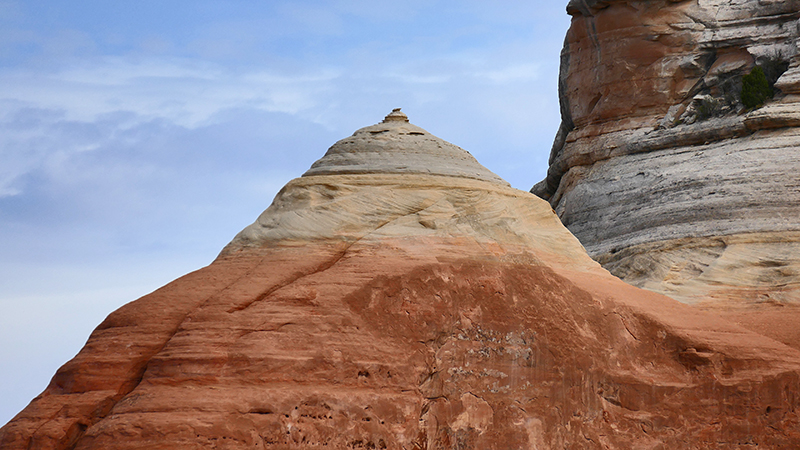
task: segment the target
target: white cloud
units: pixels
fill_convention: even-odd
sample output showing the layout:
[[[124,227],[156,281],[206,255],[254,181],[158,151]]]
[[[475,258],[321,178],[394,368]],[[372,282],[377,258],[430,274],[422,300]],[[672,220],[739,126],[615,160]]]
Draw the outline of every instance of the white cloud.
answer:
[[[471,116],[491,122],[500,117],[509,117],[514,125],[530,115],[512,113],[521,99],[531,102],[542,101],[529,83],[540,79],[542,64],[535,61],[520,61],[485,51],[458,54],[445,58],[426,54],[387,66],[379,59],[366,66],[314,67],[305,70],[255,67],[249,70],[233,70],[211,62],[187,58],[101,57],[46,72],[21,69],[0,70],[0,99],[3,109],[0,125],[8,131],[0,139],[0,197],[16,195],[22,191],[14,182],[21,176],[59,154],[63,156],[100,147],[102,143],[141,123],[159,119],[189,129],[209,125],[226,110],[245,109],[284,113],[334,129],[341,128],[350,133],[347,117],[358,117],[358,110],[365,111],[388,99],[386,107],[442,104],[471,109]],[[125,119],[115,117],[113,129],[85,139],[50,140],[60,123],[75,122],[91,127],[108,116],[125,112]],[[27,127],[9,124],[16,119],[15,112],[37,110],[39,125]],[[538,109],[530,104],[524,108],[529,111]]]
[[[314,73],[302,73],[295,76],[261,70],[248,73],[237,73],[207,62],[180,59],[132,61],[124,58],[103,58],[92,63],[48,73],[11,70],[0,72],[0,100],[35,108],[64,111],[66,118],[72,120],[94,121],[101,115],[121,111],[133,112],[144,120],[162,118],[189,128],[201,125],[219,111],[231,108],[246,107],[294,114],[314,107],[320,93],[330,88],[329,82],[339,76],[336,70],[322,69]]]

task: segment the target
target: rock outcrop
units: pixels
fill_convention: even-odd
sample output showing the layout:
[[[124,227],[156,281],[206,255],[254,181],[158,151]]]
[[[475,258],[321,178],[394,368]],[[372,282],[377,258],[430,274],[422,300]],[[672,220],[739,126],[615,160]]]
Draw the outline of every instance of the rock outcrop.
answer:
[[[562,124],[554,144],[547,178],[531,190],[549,201],[567,227],[605,268],[629,283],[728,314],[742,324],[796,346],[800,340],[800,176],[800,57],[798,53],[800,2],[751,0],[731,2],[715,0],[607,1],[571,0],[567,11],[574,17],[563,49],[560,82]],[[755,81],[774,95],[761,97],[762,106],[752,102]]]
[[[46,390],[0,431],[0,448],[10,449],[282,449],[326,447],[348,449],[538,448],[622,449],[800,447],[800,351],[663,296],[624,284],[593,261],[543,200],[509,187],[465,152],[398,118],[397,112],[384,123],[363,129],[337,144],[302,177],[290,182],[255,223],[241,232],[211,264],[115,311],[95,330],[82,352],[60,369]],[[429,162],[419,167],[402,163],[410,152]]]

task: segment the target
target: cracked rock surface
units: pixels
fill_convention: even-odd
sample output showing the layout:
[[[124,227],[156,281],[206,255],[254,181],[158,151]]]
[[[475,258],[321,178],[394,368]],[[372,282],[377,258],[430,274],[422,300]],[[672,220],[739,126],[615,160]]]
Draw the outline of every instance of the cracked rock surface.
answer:
[[[543,200],[490,178],[396,171],[379,163],[372,172],[308,174],[289,183],[254,224],[246,228],[209,265],[115,311],[95,330],[81,353],[59,370],[46,390],[0,431],[1,449],[303,449],[323,447],[339,449],[536,449],[727,448],[756,445],[766,448],[800,447],[800,351],[665,297],[624,284],[593,261]],[[484,171],[470,162],[472,173]]]
[[[800,151],[800,57],[800,2],[749,0],[731,2],[714,0],[682,1],[573,0],[567,10],[573,17],[562,54],[560,85],[562,124],[552,150],[547,178],[531,190],[549,201],[564,223],[598,262],[627,282],[724,314],[745,326],[795,346],[800,342]],[[761,107],[747,108],[742,101],[743,80],[758,65],[775,92]]]

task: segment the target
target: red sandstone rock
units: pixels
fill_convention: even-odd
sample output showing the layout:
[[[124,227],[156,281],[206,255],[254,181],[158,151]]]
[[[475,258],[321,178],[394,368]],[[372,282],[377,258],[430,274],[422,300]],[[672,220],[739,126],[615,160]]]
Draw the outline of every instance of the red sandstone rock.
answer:
[[[238,236],[213,263],[115,311],[94,331],[85,348],[56,374],[49,387],[0,431],[2,449],[68,449],[311,448],[422,449],[465,448],[610,449],[739,448],[753,444],[767,449],[800,447],[800,351],[663,296],[626,285],[598,266],[559,221],[545,201],[492,180],[439,175],[389,172],[306,176],[288,183],[262,217]]]

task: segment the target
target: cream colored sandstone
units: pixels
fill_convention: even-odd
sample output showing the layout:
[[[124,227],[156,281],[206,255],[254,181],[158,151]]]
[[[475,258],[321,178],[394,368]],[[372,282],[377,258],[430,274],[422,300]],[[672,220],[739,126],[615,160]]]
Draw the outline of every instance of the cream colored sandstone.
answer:
[[[393,173],[402,174],[426,174],[475,179],[508,185],[507,182],[478,163],[476,159],[466,151],[429,133],[425,130],[410,123],[406,115],[397,108],[380,123],[357,130],[353,135],[335,143],[321,159],[316,162],[303,176],[325,175]]]
[[[688,302],[748,300],[768,298],[796,303],[800,252],[795,251],[800,227],[800,101],[800,60],[798,54],[800,2],[794,1],[609,1],[573,0],[568,8],[574,18],[563,50],[560,83],[563,122],[554,144],[547,178],[531,190],[549,201],[567,227],[575,234],[594,258],[626,281]],[[741,90],[741,79],[756,64],[768,66],[777,62],[791,63],[776,82],[777,96],[761,108],[749,112],[731,102]]]

